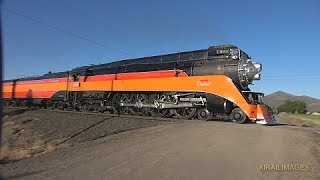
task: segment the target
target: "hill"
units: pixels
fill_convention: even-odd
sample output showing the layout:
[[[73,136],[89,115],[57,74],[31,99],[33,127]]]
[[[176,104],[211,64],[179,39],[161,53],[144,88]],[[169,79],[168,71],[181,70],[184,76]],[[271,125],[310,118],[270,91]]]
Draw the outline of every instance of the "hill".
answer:
[[[284,103],[288,100],[300,100],[305,102],[307,106],[307,110],[311,112],[320,112],[320,100],[312,97],[306,96],[297,96],[287,93],[280,91],[278,91],[276,92],[266,96],[263,98],[264,102],[270,106],[271,107],[276,107],[276,108]]]

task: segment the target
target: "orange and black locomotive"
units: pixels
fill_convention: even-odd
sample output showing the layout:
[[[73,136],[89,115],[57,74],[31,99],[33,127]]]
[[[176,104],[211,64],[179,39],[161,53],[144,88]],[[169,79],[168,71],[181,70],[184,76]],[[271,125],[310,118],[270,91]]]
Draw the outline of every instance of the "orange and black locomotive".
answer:
[[[250,91],[248,86],[255,80],[260,80],[262,65],[252,61],[248,55],[237,47],[232,45],[211,46],[207,49],[133,59],[119,61],[103,64],[79,67],[66,72],[50,73],[41,76],[8,80],[3,82],[3,96],[6,103],[18,106],[33,105],[52,108],[86,111],[97,111],[124,114],[182,118],[187,119],[223,119],[238,123],[252,121],[263,124],[276,123],[268,107],[261,100],[263,93]]]

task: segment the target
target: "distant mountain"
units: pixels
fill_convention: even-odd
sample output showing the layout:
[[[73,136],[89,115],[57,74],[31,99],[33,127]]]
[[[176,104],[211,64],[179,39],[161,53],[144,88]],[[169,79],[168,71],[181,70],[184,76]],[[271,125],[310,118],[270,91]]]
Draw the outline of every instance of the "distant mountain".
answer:
[[[313,112],[320,112],[320,102],[316,102],[318,103],[315,103],[308,105],[307,106],[308,111]]]
[[[307,106],[307,110],[311,112],[320,112],[320,100],[318,99],[307,96],[297,96],[287,93],[280,91],[278,91],[276,92],[266,96],[263,98],[264,102],[270,106],[270,107],[274,107],[276,108],[284,103],[288,100],[300,100],[305,102]]]

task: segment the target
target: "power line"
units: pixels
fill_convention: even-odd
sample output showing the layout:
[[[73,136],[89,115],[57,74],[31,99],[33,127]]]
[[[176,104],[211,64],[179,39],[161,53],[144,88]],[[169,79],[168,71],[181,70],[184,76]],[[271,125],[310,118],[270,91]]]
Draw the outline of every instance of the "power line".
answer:
[[[96,41],[90,39],[77,34],[67,31],[55,26],[48,24],[44,23],[40,21],[25,15],[12,10],[10,10],[6,8],[3,8],[1,9],[10,13],[14,14],[29,20],[39,24],[44,25],[53,29],[61,32],[67,35],[81,39],[99,46],[104,47],[113,51],[127,56],[132,57],[132,56],[127,53],[117,49],[106,46],[103,44]]]
[[[277,78],[270,78],[266,77],[261,79],[266,80],[320,80],[320,77],[303,77],[305,78],[301,77],[291,77]]]
[[[278,75],[267,75],[267,77],[277,78],[280,77],[280,78],[285,77],[320,77],[320,74],[284,74],[280,75],[280,74]]]

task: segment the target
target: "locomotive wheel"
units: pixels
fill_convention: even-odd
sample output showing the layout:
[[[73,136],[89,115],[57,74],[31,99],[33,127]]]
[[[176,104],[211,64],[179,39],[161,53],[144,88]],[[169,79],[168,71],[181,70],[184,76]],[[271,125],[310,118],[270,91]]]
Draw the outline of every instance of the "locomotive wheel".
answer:
[[[60,110],[64,110],[65,106],[64,108],[64,103],[63,102],[59,102],[57,105],[57,108]]]
[[[74,105],[74,110],[77,111],[81,111],[81,105],[77,103]]]
[[[91,104],[86,104],[85,107],[86,111],[91,112],[95,111],[94,110],[94,106]]]
[[[51,109],[54,109],[58,107],[59,102],[55,101],[53,101],[51,107]]]
[[[74,105],[72,103],[68,102],[66,104],[66,110],[69,111],[73,111],[74,109]]]
[[[151,116],[156,117],[168,117],[170,114],[170,110],[168,109],[152,108],[148,108],[148,111]],[[167,100],[167,96],[164,92],[163,94],[151,94],[149,97],[149,101],[147,102],[152,103],[154,103],[154,101],[161,102],[169,101]]]
[[[233,122],[235,123],[242,124],[246,122],[247,122],[248,119],[247,116],[243,110],[239,108],[235,108],[235,110],[234,108],[229,116],[229,119]]]
[[[173,112],[175,116],[176,117],[182,119],[192,119],[196,114],[196,108],[192,107],[190,108],[184,108],[174,109]]]
[[[4,105],[5,103],[5,106],[10,106],[12,104],[8,101],[5,101]]]
[[[129,94],[116,93],[112,98],[112,102],[113,110],[112,109],[111,113],[118,113],[119,109],[120,110],[120,114],[128,114],[129,112],[129,108],[127,107],[119,107],[119,103],[128,103],[129,101]]]
[[[212,116],[208,109],[204,108],[200,109],[198,111],[198,119],[201,120],[208,120],[212,118]]]
[[[148,99],[147,95],[143,94],[132,94],[129,99],[129,102],[132,103],[140,103],[140,102],[144,103],[148,102]],[[130,107],[129,110],[132,115],[142,115],[146,114],[146,108],[132,107]]]
[[[78,106],[80,111],[86,111],[87,109],[87,104],[86,103],[82,103]]]
[[[122,94],[120,93],[115,93],[112,98],[111,103],[112,108],[111,108],[110,112],[111,114],[115,114],[117,113],[117,109],[119,109],[118,107],[121,97]]]
[[[48,100],[50,101],[47,101],[46,105],[48,109],[53,109],[53,105],[52,101]]]
[[[15,101],[13,105],[13,107],[20,107],[20,103],[17,101]]]
[[[124,103],[128,103],[129,101],[129,94],[122,94],[121,99],[120,97],[120,102]],[[127,107],[120,107],[120,113],[125,114],[129,114],[129,108]]]
[[[22,108],[23,107],[26,107],[27,105],[27,101],[25,100],[24,99],[21,103]]]

